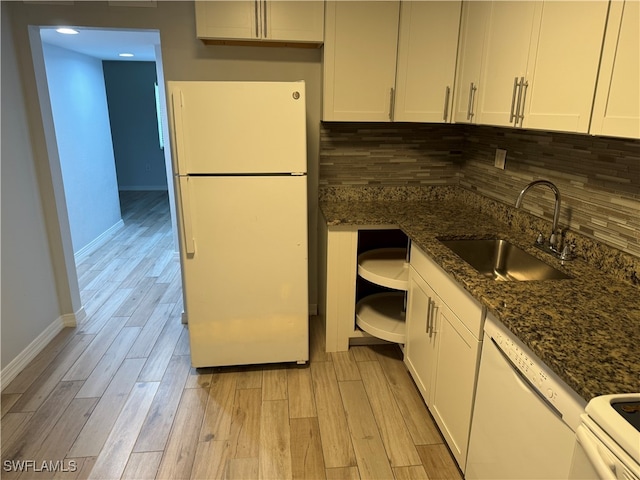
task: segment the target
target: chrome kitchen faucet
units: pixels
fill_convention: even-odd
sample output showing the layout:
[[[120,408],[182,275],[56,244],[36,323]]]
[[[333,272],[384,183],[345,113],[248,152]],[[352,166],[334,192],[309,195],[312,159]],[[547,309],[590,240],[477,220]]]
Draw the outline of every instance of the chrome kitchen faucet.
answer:
[[[520,208],[525,193],[532,187],[538,185],[546,185],[554,192],[555,200],[552,229],[547,246],[541,233],[536,240],[535,245],[544,251],[546,251],[564,260],[570,260],[572,256],[571,250],[568,245],[563,249],[561,249],[561,241],[558,237],[557,233],[559,216],[561,203],[561,195],[559,189],[551,182],[547,180],[535,180],[526,185],[519,194],[515,204],[515,208]]]

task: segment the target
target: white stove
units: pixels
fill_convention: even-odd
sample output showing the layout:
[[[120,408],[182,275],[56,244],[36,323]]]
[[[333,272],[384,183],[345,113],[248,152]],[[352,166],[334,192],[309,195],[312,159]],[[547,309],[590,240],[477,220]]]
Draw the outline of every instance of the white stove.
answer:
[[[581,417],[581,424],[576,431],[577,442],[573,462],[571,478],[590,479],[640,480],[640,393],[632,394],[606,395],[594,398],[587,405],[584,413]]]

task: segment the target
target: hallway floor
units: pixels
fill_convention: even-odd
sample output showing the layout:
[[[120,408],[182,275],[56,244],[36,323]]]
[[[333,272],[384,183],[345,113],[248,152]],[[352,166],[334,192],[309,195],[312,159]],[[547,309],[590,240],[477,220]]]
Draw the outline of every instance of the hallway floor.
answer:
[[[303,366],[287,364],[198,369],[190,367],[188,329],[181,322],[182,296],[178,257],[174,253],[166,192],[125,192],[121,199],[124,227],[107,243],[79,259],[77,266],[82,299],[88,317],[76,328],[66,328],[2,391],[2,479],[235,479],[460,479],[459,471],[407,371],[397,346],[352,346],[348,352],[324,353],[324,332],[321,317],[310,318],[310,364]]]

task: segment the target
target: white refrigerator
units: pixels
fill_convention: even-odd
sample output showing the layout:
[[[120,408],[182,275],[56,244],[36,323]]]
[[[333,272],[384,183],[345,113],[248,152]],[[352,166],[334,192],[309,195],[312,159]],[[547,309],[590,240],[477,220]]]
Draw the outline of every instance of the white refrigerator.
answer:
[[[188,325],[192,365],[198,367],[289,362],[305,363],[308,359],[308,252],[305,82],[168,82],[173,156],[186,318]]]

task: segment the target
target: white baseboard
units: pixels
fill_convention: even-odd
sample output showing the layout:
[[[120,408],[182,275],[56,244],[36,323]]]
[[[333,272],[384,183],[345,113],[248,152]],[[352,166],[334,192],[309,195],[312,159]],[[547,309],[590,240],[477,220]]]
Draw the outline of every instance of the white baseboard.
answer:
[[[87,316],[85,309],[82,306],[79,311],[74,314],[65,314],[60,317],[64,327],[77,327]]]
[[[44,348],[63,328],[76,326],[78,321],[87,316],[84,307],[75,314],[66,314],[62,315],[57,318],[5,367],[0,372],[0,389],[2,389],[12,381]]]
[[[118,222],[101,234],[88,244],[82,248],[77,252],[74,253],[74,258],[76,262],[89,252],[94,250],[96,247],[100,246],[113,234],[123,227],[124,223],[121,218]]]

